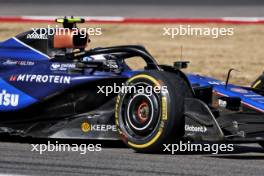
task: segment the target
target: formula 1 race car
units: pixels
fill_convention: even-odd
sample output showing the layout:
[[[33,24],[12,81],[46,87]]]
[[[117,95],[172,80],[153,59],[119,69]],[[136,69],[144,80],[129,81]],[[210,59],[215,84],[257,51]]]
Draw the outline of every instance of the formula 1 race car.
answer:
[[[83,33],[76,27],[76,23],[85,21],[78,18],[61,18],[56,21],[62,23],[64,27],[58,30],[67,29],[67,33],[62,34],[57,31],[52,35],[48,35],[39,29],[27,31],[0,43],[0,132],[25,137],[43,138],[86,139],[121,140],[136,151],[143,152],[154,152],[160,150],[163,144],[174,143],[180,140],[215,142],[251,142],[263,144],[264,140],[264,90],[263,86],[264,75],[256,80],[250,88],[227,83],[230,77],[224,82],[208,77],[192,74],[185,74],[181,70],[187,67],[188,63],[183,61],[175,62],[173,66],[165,65],[159,65],[151,55],[144,47],[135,45],[119,46],[97,48],[86,50],[86,46],[89,41],[89,36]],[[135,58],[140,58],[146,63],[142,69],[133,70],[127,62]]]

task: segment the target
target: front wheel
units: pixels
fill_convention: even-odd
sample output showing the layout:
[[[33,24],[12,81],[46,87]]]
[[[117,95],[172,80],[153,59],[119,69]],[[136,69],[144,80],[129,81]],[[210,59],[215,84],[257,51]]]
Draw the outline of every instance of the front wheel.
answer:
[[[118,95],[115,110],[116,125],[117,125],[122,140],[130,147],[139,152],[155,152],[161,150],[164,144],[177,141],[184,135],[184,99],[191,92],[185,81],[178,75],[166,72],[156,71],[148,71],[135,75],[128,80],[125,85],[125,92],[122,92]]]

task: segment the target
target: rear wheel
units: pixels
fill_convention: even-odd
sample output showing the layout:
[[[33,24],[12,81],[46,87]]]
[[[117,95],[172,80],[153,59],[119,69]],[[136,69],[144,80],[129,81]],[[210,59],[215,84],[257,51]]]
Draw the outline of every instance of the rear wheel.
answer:
[[[192,96],[191,91],[184,80],[178,75],[172,73],[157,71],[148,71],[136,75],[130,78],[126,83],[126,88],[131,88],[130,91],[123,92],[118,95],[117,99],[115,112],[116,124],[118,127],[121,138],[128,146],[139,152],[153,152],[161,150],[163,146],[163,144],[175,142],[180,139],[184,134],[184,98],[187,96]]]

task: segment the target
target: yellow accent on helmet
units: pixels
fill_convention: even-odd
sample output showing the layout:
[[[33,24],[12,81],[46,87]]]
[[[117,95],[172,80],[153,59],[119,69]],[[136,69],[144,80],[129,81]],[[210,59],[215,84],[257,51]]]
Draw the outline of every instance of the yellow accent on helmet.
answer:
[[[86,21],[82,18],[57,18],[55,21],[58,23],[65,23],[63,22],[72,23],[83,23]]]

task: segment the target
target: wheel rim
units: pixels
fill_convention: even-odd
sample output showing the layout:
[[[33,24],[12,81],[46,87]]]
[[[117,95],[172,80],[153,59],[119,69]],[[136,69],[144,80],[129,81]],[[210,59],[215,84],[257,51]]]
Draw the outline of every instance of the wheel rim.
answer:
[[[154,109],[152,101],[148,96],[140,94],[134,96],[129,102],[127,109],[127,121],[130,128],[134,131],[145,131],[150,125],[153,120],[154,112],[153,114]],[[144,111],[145,110],[148,109],[148,115],[144,114],[143,110]]]
[[[142,123],[146,122],[149,117],[150,113],[149,114],[150,108],[147,102],[146,101],[142,101],[139,106],[138,106],[136,111],[137,115],[138,118],[141,123]]]
[[[160,115],[160,111],[159,96],[154,93],[150,95],[140,93],[136,93],[136,94],[131,93],[129,94],[125,94],[122,99],[122,107],[123,111],[120,112],[124,115],[121,115],[122,119],[123,127],[127,134],[128,135],[134,138],[141,139],[145,139],[149,137],[155,133],[155,129],[158,127],[160,119],[159,117]],[[146,84],[146,83],[142,84],[139,84],[146,86]],[[136,82],[137,86],[139,86],[138,82],[137,84]],[[147,84],[148,86],[152,86],[149,84]]]

